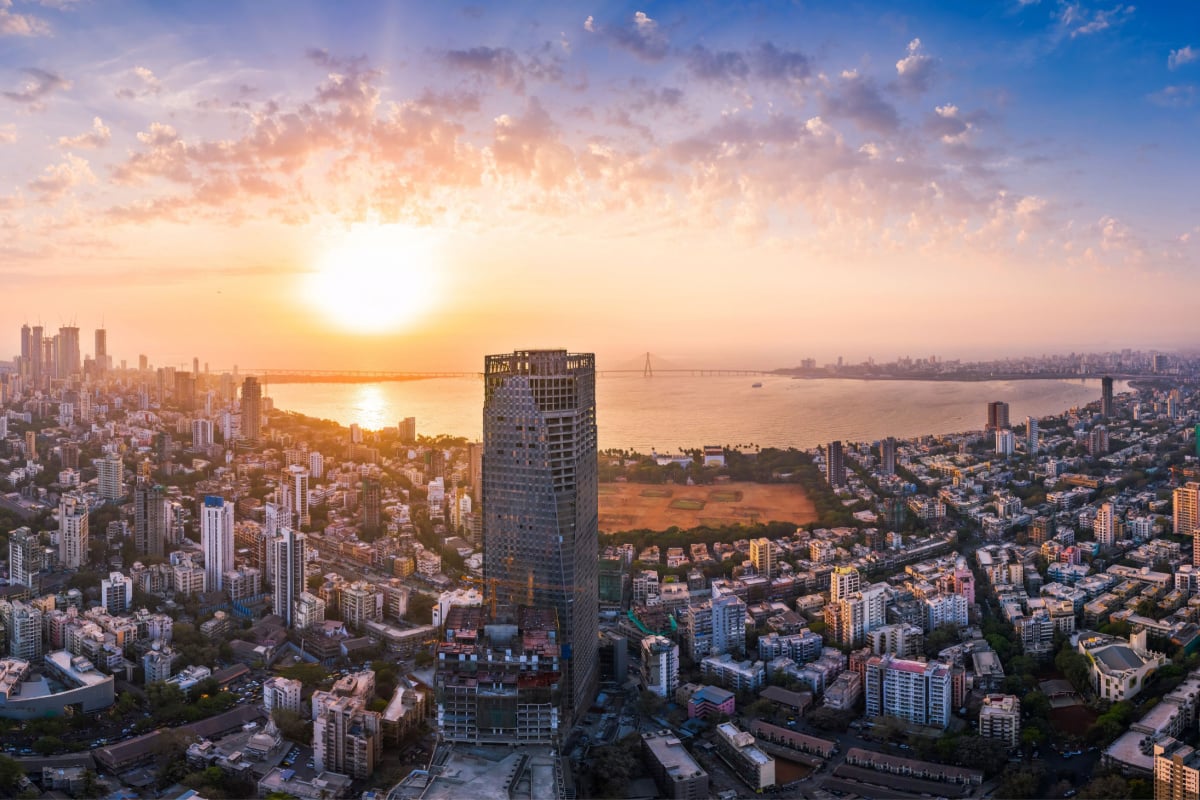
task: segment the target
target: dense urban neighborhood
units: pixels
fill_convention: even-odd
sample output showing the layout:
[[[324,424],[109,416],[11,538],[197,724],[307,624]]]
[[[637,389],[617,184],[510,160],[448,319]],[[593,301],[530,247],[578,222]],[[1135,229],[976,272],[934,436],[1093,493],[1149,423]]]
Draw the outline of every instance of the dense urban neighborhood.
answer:
[[[93,357],[79,358],[79,329],[22,329],[22,354],[0,377],[0,531],[8,564],[0,594],[1,793],[16,796],[216,798],[697,797],[776,793],[799,797],[1173,797],[1200,778],[1200,546],[1199,411],[1189,364],[1163,356],[1109,354],[1092,361],[1093,374],[1140,374],[1120,392],[1104,377],[1098,401],[1057,416],[1011,420],[1004,401],[980,409],[980,431],[871,442],[834,441],[810,451],[706,444],[674,455],[596,450],[590,357],[535,350],[487,359],[484,443],[419,433],[413,417],[373,432],[277,410],[257,376],[112,363],[99,330]],[[597,530],[597,504],[626,486],[684,512],[713,508],[710,524],[664,530]],[[787,485],[811,502],[813,520],[798,526],[761,510],[735,526],[745,482]],[[545,520],[592,533],[555,550],[537,550],[534,529]],[[537,488],[543,456],[553,496]]]

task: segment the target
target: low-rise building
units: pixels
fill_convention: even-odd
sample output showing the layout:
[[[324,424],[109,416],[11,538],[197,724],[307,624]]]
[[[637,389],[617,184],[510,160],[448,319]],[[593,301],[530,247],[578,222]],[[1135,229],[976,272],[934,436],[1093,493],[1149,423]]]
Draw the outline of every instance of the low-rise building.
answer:
[[[688,715],[689,719],[704,718],[714,715],[732,716],[735,709],[735,696],[733,692],[714,686],[702,686],[692,693],[687,702]]]
[[[1149,651],[1146,645],[1147,632],[1143,630],[1133,635],[1129,641],[1116,637],[1090,632],[1081,632],[1077,639],[1078,650],[1089,658],[1092,684],[1099,697],[1110,702],[1117,702],[1131,699],[1139,694],[1147,679],[1167,661],[1165,655]]]
[[[727,722],[717,726],[716,748],[718,753],[750,788],[758,792],[775,785],[775,761],[758,747],[753,734],[742,731],[733,724]]]
[[[696,762],[683,746],[681,740],[668,729],[642,734],[642,750],[651,773],[664,797],[674,800],[706,800],[709,796],[709,776]]]

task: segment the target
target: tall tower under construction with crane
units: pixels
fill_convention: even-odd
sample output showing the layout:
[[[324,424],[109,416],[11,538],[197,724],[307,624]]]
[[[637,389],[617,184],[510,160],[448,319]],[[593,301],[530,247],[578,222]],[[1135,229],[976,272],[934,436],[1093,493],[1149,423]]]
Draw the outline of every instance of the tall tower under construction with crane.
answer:
[[[501,609],[525,605],[553,607],[557,612],[567,684],[563,693],[568,718],[576,719],[588,710],[595,696],[598,680],[598,497],[595,365],[594,354],[570,354],[564,350],[532,350],[485,357],[483,485],[483,534],[484,576],[491,603]]]

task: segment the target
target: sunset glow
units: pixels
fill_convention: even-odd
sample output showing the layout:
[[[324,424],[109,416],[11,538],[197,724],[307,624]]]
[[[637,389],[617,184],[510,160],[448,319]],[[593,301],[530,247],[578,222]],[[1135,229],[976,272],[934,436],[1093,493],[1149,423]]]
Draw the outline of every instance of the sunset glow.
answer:
[[[1200,294],[1200,207],[1196,203],[1196,102],[1200,99],[1199,8],[1040,2],[905,6],[889,4],[693,8],[679,2],[627,8],[356,3],[352,13],[328,4],[263,2],[218,11],[207,6],[14,0],[0,5],[0,279],[21,297],[17,312],[122,329],[129,342],[154,340],[162,364],[191,359],[195,331],[229,318],[204,340],[212,363],[282,365],[300,351],[315,365],[473,367],[480,353],[543,341],[597,352],[601,362],[626,363],[648,350],[686,362],[785,366],[807,357],[857,360],[937,353],[949,358],[1189,344],[1193,298]],[[693,333],[718,321],[720,340],[703,342]]]
[[[358,333],[379,334],[411,328],[439,302],[436,274],[439,267],[429,233],[399,225],[359,224],[338,237],[318,259],[315,270],[305,280],[306,300],[331,323],[345,330]]]

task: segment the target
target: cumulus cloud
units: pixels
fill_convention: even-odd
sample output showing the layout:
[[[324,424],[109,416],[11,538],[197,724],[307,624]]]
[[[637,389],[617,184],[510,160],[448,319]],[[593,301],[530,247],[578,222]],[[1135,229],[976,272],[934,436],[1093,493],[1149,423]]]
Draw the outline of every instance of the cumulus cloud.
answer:
[[[96,184],[96,179],[87,161],[72,154],[68,154],[64,162],[46,167],[41,176],[29,182],[28,188],[39,196],[44,203],[54,203],[60,199],[72,188],[81,184]]]
[[[1200,49],[1194,49],[1189,45],[1178,49],[1170,51],[1168,58],[1168,68],[1174,70],[1181,66],[1200,60]]]
[[[124,87],[117,91],[117,96],[124,99],[129,99],[160,94],[162,90],[161,82],[151,69],[143,66],[136,66],[128,73],[133,85]]]
[[[93,119],[92,129],[73,137],[60,137],[58,143],[60,147],[79,149],[95,149],[107,145],[111,139],[111,131],[98,116]]]
[[[49,35],[51,31],[50,26],[43,20],[32,15],[12,12],[12,0],[0,0],[0,36],[32,37]]]
[[[585,30],[600,36],[606,41],[632,54],[640,59],[653,62],[662,60],[669,52],[669,43],[666,37],[661,31],[657,22],[642,11],[637,11],[632,17],[623,22],[612,25],[600,25],[593,16],[588,16],[584,23]]]
[[[1196,102],[1198,91],[1197,86],[1190,84],[1181,84],[1179,85],[1169,85],[1158,91],[1148,95],[1148,99],[1154,104],[1169,108],[1186,108],[1191,106]]]
[[[895,108],[883,98],[873,81],[860,75],[851,69],[842,73],[837,83],[822,95],[823,114],[848,118],[862,129],[887,134],[894,132],[899,126],[899,116]]]
[[[952,145],[962,145],[967,143],[976,132],[975,115],[964,114],[957,105],[948,103],[934,108],[934,114],[926,119],[925,128],[938,138],[943,144]]]
[[[1100,9],[1090,12],[1078,3],[1068,3],[1062,9],[1059,15],[1059,23],[1071,38],[1098,33],[1123,22],[1131,16],[1135,10],[1135,6],[1118,4],[1107,10]]]
[[[29,77],[19,90],[2,92],[4,97],[14,102],[24,105],[31,111],[40,111],[44,109],[46,99],[55,92],[69,90],[73,84],[69,81],[54,73],[33,67],[22,70]]]
[[[897,86],[903,91],[914,94],[923,93],[929,89],[937,64],[935,59],[922,51],[922,44],[920,38],[914,38],[908,45],[906,56],[896,63],[897,79]]]

